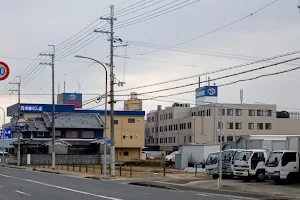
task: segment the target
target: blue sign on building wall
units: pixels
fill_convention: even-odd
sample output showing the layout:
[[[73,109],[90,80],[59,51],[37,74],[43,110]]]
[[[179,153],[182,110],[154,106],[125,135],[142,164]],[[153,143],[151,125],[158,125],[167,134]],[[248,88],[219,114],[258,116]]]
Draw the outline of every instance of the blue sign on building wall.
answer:
[[[0,130],[0,139],[3,139],[4,136],[4,139],[11,139],[12,137],[12,135],[10,130]]]
[[[196,98],[203,97],[217,97],[218,95],[218,86],[203,86],[205,87],[197,88],[196,91]]]

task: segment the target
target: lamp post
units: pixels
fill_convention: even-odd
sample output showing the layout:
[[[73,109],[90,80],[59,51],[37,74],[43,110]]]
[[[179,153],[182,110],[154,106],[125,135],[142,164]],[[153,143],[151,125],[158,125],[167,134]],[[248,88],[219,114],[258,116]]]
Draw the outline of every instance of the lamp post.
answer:
[[[20,144],[20,140],[21,128],[25,126],[26,122],[23,118],[20,118],[17,122],[18,127],[19,131],[18,140],[18,147],[17,158],[18,156],[17,165],[20,166],[21,164],[21,153]]]
[[[3,118],[2,131],[3,131],[2,134],[2,158],[3,166],[5,164],[4,159],[4,127],[3,127],[5,123],[5,111],[1,106],[0,108],[3,112]]]
[[[98,63],[99,64],[104,68],[105,72],[105,113],[104,132],[103,136],[104,136],[104,166],[104,179],[106,176],[106,154],[107,142],[106,137],[107,121],[107,92],[108,80],[108,76],[107,69],[104,64],[97,60],[92,58],[79,55],[75,55],[76,58],[88,59]],[[114,142],[113,140],[112,142]]]

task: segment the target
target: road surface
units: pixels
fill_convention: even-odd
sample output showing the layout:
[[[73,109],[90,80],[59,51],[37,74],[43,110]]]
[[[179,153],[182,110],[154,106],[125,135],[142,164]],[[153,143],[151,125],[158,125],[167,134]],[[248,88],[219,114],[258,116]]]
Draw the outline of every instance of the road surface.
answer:
[[[241,197],[237,197],[187,191],[175,191],[166,189],[152,188],[129,185],[123,182],[113,181],[105,181],[85,179],[61,175],[10,168],[6,168],[0,167],[0,200],[14,200],[18,199],[27,200],[33,200],[37,199],[48,200],[95,200],[97,199],[104,200],[165,200],[169,199],[176,200],[225,200],[241,200],[246,198]]]

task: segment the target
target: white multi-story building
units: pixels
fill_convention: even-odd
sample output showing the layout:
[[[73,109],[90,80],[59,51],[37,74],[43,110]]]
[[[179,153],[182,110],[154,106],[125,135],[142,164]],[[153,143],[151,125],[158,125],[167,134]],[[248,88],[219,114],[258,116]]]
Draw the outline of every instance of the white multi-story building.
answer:
[[[221,134],[224,142],[231,141],[235,141],[235,136],[246,135],[294,135],[300,135],[300,113],[295,113],[277,112],[276,105],[270,104],[225,104],[215,103],[203,105],[191,108],[189,104],[182,104],[176,103],[171,107],[167,107],[163,110],[159,105],[156,111],[150,111],[147,115],[146,126],[146,146],[153,149],[171,151],[178,149],[179,146],[188,143],[196,143],[200,144],[219,143]]]

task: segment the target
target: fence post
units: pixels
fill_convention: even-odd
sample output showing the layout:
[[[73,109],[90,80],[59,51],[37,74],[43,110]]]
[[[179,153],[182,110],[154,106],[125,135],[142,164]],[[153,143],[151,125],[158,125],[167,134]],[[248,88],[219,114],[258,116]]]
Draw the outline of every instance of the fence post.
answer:
[[[102,175],[103,173],[103,166],[104,165],[100,164],[101,172]]]
[[[46,166],[46,161],[44,160],[43,168],[47,167]]]
[[[166,163],[164,163],[163,168],[163,175],[165,178],[166,174]]]
[[[48,159],[48,168],[50,168],[50,161]]]
[[[130,178],[132,178],[132,166],[130,164]]]
[[[86,162],[85,166],[86,164],[86,173],[88,173],[88,166]]]
[[[79,164],[79,172],[81,172],[81,161]]]
[[[120,177],[122,174],[122,172],[121,161],[119,161],[119,171]]]
[[[73,173],[75,170],[75,162],[73,162]]]
[[[95,175],[95,161],[93,164],[93,172]]]
[[[196,162],[195,167],[195,177],[197,177],[197,168],[198,166]]]

